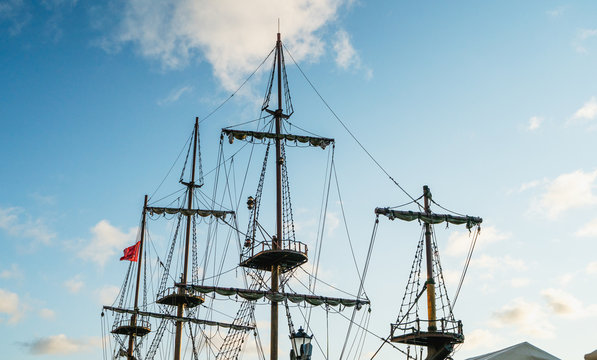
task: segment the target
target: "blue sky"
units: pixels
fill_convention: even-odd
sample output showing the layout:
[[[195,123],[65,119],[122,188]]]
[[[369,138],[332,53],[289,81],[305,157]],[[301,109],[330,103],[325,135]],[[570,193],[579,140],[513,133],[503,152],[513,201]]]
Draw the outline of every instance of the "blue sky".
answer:
[[[597,317],[594,283],[597,279],[597,167],[594,156],[597,122],[597,3],[591,1],[381,2],[326,0],[236,2],[123,0],[94,4],[76,0],[0,1],[0,160],[0,335],[5,356],[23,359],[101,357],[99,308],[120,283],[124,267],[118,260],[121,250],[133,241],[144,195],[156,189],[186,140],[195,116],[204,117],[231,95],[273,47],[279,17],[284,43],[323,97],[373,156],[410,193],[417,196],[428,183],[437,202],[450,209],[484,217],[483,229],[455,314],[465,323],[466,344],[454,355],[457,360],[527,341],[563,359],[579,358],[597,348],[590,325]],[[366,250],[373,221],[373,207],[398,205],[408,200],[371,161],[332,116],[287,58],[297,124],[323,135],[337,138],[336,157],[352,235]],[[385,335],[400,306],[383,294],[390,287],[401,297],[419,231],[415,225],[382,220],[367,284],[374,307],[371,330]],[[215,165],[220,128],[256,118],[265,78],[262,71],[217,113],[201,124],[204,168]],[[469,240],[465,231],[451,228],[437,232],[449,288],[458,277]],[[379,358],[388,359],[397,355],[386,348]],[[366,355],[378,348],[374,338],[367,346]]]

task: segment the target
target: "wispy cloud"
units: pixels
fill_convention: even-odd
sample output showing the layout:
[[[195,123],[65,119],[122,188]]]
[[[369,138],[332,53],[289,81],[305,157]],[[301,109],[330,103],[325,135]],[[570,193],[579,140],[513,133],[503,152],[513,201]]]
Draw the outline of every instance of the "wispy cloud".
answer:
[[[352,70],[363,70],[368,79],[372,77],[372,71],[369,69],[363,66],[360,56],[354,48],[351,42],[349,34],[344,30],[337,31],[333,40],[333,49],[336,54],[335,60],[337,65],[344,70],[354,69]]]
[[[226,90],[235,90],[246,75],[254,70],[268,52],[274,45],[277,22],[280,18],[282,39],[291,51],[295,60],[300,61],[304,59],[317,60],[324,52],[325,45],[323,28],[334,21],[340,8],[347,1],[341,0],[292,0],[276,2],[265,0],[242,2],[231,0],[211,1],[207,0],[191,1],[183,0],[167,2],[155,0],[125,0],[123,9],[119,13],[119,24],[115,27],[118,31],[112,38],[112,43],[123,44],[133,44],[142,56],[159,61],[166,68],[179,68],[191,62],[206,59],[213,67],[214,74]]]
[[[494,333],[496,332],[485,329],[476,329],[472,331],[466,333],[466,341],[462,346],[461,350],[465,351],[483,348],[494,348],[495,346],[503,341],[503,339]]]
[[[78,256],[83,259],[89,260],[101,266],[102,266],[111,258],[118,259],[117,254],[130,245],[134,244],[137,228],[131,228],[128,232],[124,232],[113,226],[107,220],[102,220],[91,229],[92,238],[85,241],[86,245],[78,252]]]
[[[81,290],[84,285],[84,283],[81,279],[81,275],[78,275],[74,277],[65,281],[63,284],[67,289],[70,293],[77,293]]]
[[[9,24],[8,31],[11,36],[15,36],[21,33],[22,29],[30,22],[32,17],[29,11],[26,3],[22,0],[10,0],[0,3],[0,26],[4,23]]]
[[[118,287],[111,285],[107,285],[97,290],[96,291],[97,298],[100,304],[104,305],[108,304],[112,304],[115,300],[120,290]]]
[[[495,271],[503,269],[508,269],[520,271],[523,271],[527,269],[527,265],[525,261],[521,259],[517,259],[512,257],[508,255],[501,257],[495,257],[484,254],[477,258],[472,260],[470,264],[479,268],[484,269],[491,271]]]
[[[553,18],[560,17],[565,12],[566,8],[567,7],[561,6],[558,7],[547,11],[546,10],[546,14]]]
[[[556,315],[574,318],[583,315],[591,315],[586,310],[581,302],[574,296],[559,289],[549,288],[541,292],[541,294],[546,301],[550,310]]]
[[[28,195],[37,202],[42,205],[54,205],[56,202],[56,196],[50,195],[45,195],[35,192]]]
[[[554,219],[564,212],[572,209],[584,207],[597,204],[597,197],[593,193],[593,189],[597,186],[596,182],[597,178],[597,171],[585,172],[581,169],[573,172],[560,175],[552,181],[548,181],[545,191],[538,199],[535,199],[531,205],[531,211],[546,214],[549,218]]]
[[[519,192],[523,192],[530,189],[534,188],[541,184],[541,181],[537,180],[532,180],[534,181],[527,182],[520,185]]]
[[[101,342],[99,338],[70,338],[63,334],[39,338],[30,342],[20,343],[30,354],[37,355],[65,355],[88,352],[92,349],[100,346]]]
[[[529,120],[527,129],[530,131],[532,131],[536,130],[540,127],[544,120],[544,118],[537,116],[532,116]]]
[[[41,24],[43,28],[42,34],[54,41],[58,41],[63,35],[62,25],[64,14],[71,11],[77,4],[79,0],[45,0],[34,2],[19,0],[7,0],[0,3],[0,24],[5,23],[9,24],[8,30],[11,36],[18,36],[29,24]]]
[[[596,261],[588,264],[586,268],[586,273],[592,275],[593,275],[597,274],[597,261]]]
[[[502,307],[498,310],[493,312],[490,322],[490,326],[498,328],[502,328],[506,327],[513,328],[517,333],[538,338],[553,338],[555,335],[555,326],[549,321],[549,317],[546,310],[541,304],[537,303],[529,302],[521,298],[517,298]]]
[[[577,33],[577,35],[574,40],[572,44],[577,53],[585,54],[589,52],[586,46],[586,43],[589,39],[597,36],[597,29],[580,29]]]
[[[446,250],[446,254],[450,256],[460,256],[467,253],[471,243],[474,232],[464,231],[454,231],[449,236]],[[482,248],[488,244],[500,241],[509,238],[511,234],[500,231],[492,225],[482,228],[477,241],[476,249]]]
[[[597,97],[592,97],[588,101],[573,114],[567,122],[577,122],[582,121],[584,122],[595,119],[597,116]]]
[[[10,268],[11,269],[7,269],[0,271],[0,279],[12,279],[23,278],[23,274],[21,270],[17,264],[12,264]]]
[[[157,105],[163,106],[171,104],[179,100],[182,95],[193,90],[193,87],[188,85],[173,90],[164,98],[157,101]]]
[[[53,320],[55,317],[55,313],[53,310],[45,308],[43,308],[38,311],[39,316],[45,319],[49,320]]]
[[[0,289],[0,315],[4,314],[5,316],[0,316],[0,323],[4,321],[6,316],[8,324],[15,324],[19,322],[24,315],[24,311],[22,302],[17,294],[4,289]]]
[[[349,35],[345,30],[339,30],[336,34],[335,39],[333,44],[333,48],[336,53],[336,62],[340,67],[344,69],[348,69],[353,66],[358,66],[360,63],[360,59],[357,53],[351,43]]]
[[[528,278],[514,278],[512,279],[511,279],[510,283],[513,288],[521,288],[526,286],[530,283],[530,279]]]
[[[7,232],[11,236],[15,237],[32,239],[34,241],[33,245],[40,243],[48,245],[55,236],[56,236],[54,232],[49,229],[42,219],[32,219],[23,209],[16,207],[12,207],[10,208],[0,208],[0,228]]]
[[[580,228],[575,234],[576,236],[585,237],[597,237],[597,218],[595,218]]]

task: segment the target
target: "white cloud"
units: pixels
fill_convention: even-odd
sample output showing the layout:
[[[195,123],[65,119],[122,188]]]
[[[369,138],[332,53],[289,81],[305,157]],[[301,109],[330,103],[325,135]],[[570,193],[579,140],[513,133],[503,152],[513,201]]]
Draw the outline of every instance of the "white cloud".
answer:
[[[164,98],[157,101],[157,105],[163,106],[168,105],[175,102],[179,100],[182,95],[193,90],[193,87],[187,85],[173,90]]]
[[[508,269],[520,271],[523,271],[527,269],[527,266],[524,260],[512,258],[511,256],[507,255],[503,257],[494,257],[487,255],[481,255],[481,256],[471,261],[471,265],[484,269],[494,271],[502,269]]]
[[[493,332],[485,329],[476,329],[466,333],[466,340],[461,349],[462,350],[472,350],[482,348],[492,348],[496,346],[503,341],[502,339]]]
[[[360,64],[360,60],[357,54],[350,41],[350,38],[347,32],[343,30],[340,30],[336,33],[334,41],[333,48],[336,53],[336,61],[337,65],[344,69],[348,69],[353,66],[357,66]]]
[[[97,297],[101,305],[108,305],[113,304],[116,299],[118,295],[120,290],[118,287],[111,285],[107,285],[96,291]]]
[[[45,308],[43,308],[39,310],[39,316],[45,319],[52,320],[55,318],[55,313],[53,310]]]
[[[340,223],[340,219],[338,218],[337,214],[332,212],[328,212],[326,215],[326,228],[328,236],[331,236],[338,227]]]
[[[588,51],[585,44],[588,39],[597,36],[597,29],[580,29],[577,34],[577,35],[572,44],[575,49],[578,53],[584,54],[588,53]]]
[[[571,116],[569,122],[574,121],[581,121],[592,120],[597,117],[597,97],[590,97],[592,98],[588,101]]]
[[[40,204],[43,205],[53,205],[55,204],[57,199],[56,196],[52,195],[44,195],[37,192],[32,193],[28,195]]]
[[[62,284],[68,289],[69,292],[74,293],[78,293],[84,285],[84,283],[81,279],[80,275],[78,275],[66,281]]]
[[[546,14],[552,17],[557,17],[561,16],[564,12],[566,8],[562,6],[561,6],[554,9],[546,11]]]
[[[323,27],[335,20],[338,10],[345,0],[293,0],[274,2],[266,0],[246,1],[222,0],[218,1],[200,0],[183,0],[168,2],[153,0],[127,0],[121,12],[122,16],[115,39],[115,43],[133,43],[143,56],[157,60],[166,68],[176,68],[184,66],[201,54],[213,67],[214,73],[226,90],[235,90],[244,76],[255,69],[265,56],[274,46],[278,18],[279,20],[284,43],[289,47],[296,62],[305,59],[316,60],[324,53]]]
[[[15,207],[9,208],[0,208],[0,228],[6,231],[10,235],[16,237],[33,239],[35,243],[49,244],[56,235],[47,227],[42,219],[32,219],[23,209]]]
[[[23,278],[23,274],[17,264],[12,264],[10,269],[8,269],[0,271],[0,279],[10,279]]]
[[[586,224],[577,231],[576,231],[575,235],[583,237],[597,237],[597,217]]]
[[[446,254],[450,256],[460,256],[467,253],[472,241],[472,236],[474,235],[474,231],[464,230],[466,231],[455,231],[450,234],[447,245]],[[512,235],[501,232],[493,226],[482,227],[481,232],[478,237],[475,249],[478,250],[479,248],[491,243],[497,242],[508,238]]]
[[[84,259],[92,261],[102,266],[110,259],[120,259],[117,255],[123,251],[123,249],[134,244],[137,228],[132,228],[126,233],[113,226],[107,220],[102,220],[91,229],[93,235],[92,239],[86,241],[88,244],[79,251],[78,256]]]
[[[551,311],[557,315],[569,317],[578,317],[583,314],[588,315],[584,310],[581,302],[574,296],[559,289],[550,288],[542,291],[541,294],[547,302]]]
[[[528,278],[512,278],[510,282],[512,287],[517,288],[521,288],[526,286],[530,283],[530,279]]]
[[[592,189],[596,186],[595,181],[597,178],[597,171],[589,172],[585,172],[580,170],[571,173],[563,174],[559,176],[551,182],[548,182],[547,188],[545,192],[532,207],[538,212],[544,212],[549,218],[554,219],[563,212],[572,209],[597,204],[597,197],[593,194]]]
[[[557,277],[556,280],[557,281],[559,285],[564,286],[568,285],[573,280],[577,277],[577,275],[573,273],[566,273]]]
[[[537,187],[541,182],[537,180],[536,180],[521,184],[520,189],[519,187],[519,192],[523,192],[529,189],[531,189]]]
[[[6,314],[8,317],[8,324],[14,324],[20,321],[20,320],[24,314],[23,307],[21,303],[18,295],[7,290],[0,289],[0,314]],[[0,323],[4,321],[4,317],[0,317]]]
[[[538,129],[540,127],[544,120],[542,117],[537,116],[533,116],[529,119],[529,123],[527,128],[530,132],[531,131]]]
[[[28,352],[34,355],[64,355],[87,352],[94,348],[99,347],[101,343],[99,339],[95,338],[76,339],[70,338],[63,334],[62,334],[40,338],[28,343],[22,343],[23,347],[28,348]]]
[[[592,262],[587,265],[586,270],[587,274],[594,275],[592,274],[597,274],[597,260],[596,262]]]
[[[15,36],[19,34],[22,30],[30,21],[32,17],[29,11],[27,4],[25,4],[24,0],[10,0],[0,3],[0,23],[5,21],[11,24],[9,27],[9,32],[11,36]]]
[[[548,315],[544,307],[537,303],[528,302],[520,297],[512,301],[493,313],[490,321],[490,325],[497,328],[512,327],[519,333],[525,335],[540,338],[553,338],[555,329],[554,325],[550,323]]]

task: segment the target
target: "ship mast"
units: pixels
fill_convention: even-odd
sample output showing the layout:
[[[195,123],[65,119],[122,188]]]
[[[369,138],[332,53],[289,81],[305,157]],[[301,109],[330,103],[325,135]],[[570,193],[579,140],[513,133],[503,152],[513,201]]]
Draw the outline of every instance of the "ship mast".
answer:
[[[187,208],[189,211],[189,215],[187,215],[186,233],[185,237],[184,258],[183,271],[180,286],[178,290],[179,293],[182,297],[186,291],[184,287],[187,283],[188,264],[192,217],[190,213],[192,209],[193,197],[193,192],[195,185],[195,168],[198,137],[198,117],[196,117],[195,122],[193,138],[193,154],[191,166],[191,179],[189,183],[184,183],[188,188],[188,199]],[[179,320],[176,322],[175,339],[174,360],[180,360],[181,353],[182,333],[183,322]],[[177,307],[177,317],[181,319],[184,315],[185,302],[180,302]]]
[[[278,108],[275,112],[274,116],[275,120],[276,140],[275,139],[276,154],[276,238],[272,240],[272,250],[280,250],[280,242],[282,239],[282,166],[284,160],[281,155],[281,144],[280,133],[283,110],[282,109],[282,78],[281,74],[282,66],[282,50],[281,35],[278,31],[277,35],[276,52],[278,68],[277,69],[277,84]],[[271,319],[270,360],[277,360],[278,356],[278,302],[271,302]],[[279,265],[273,263],[271,273],[271,291],[275,293],[279,291]]]
[[[431,225],[426,222],[424,223],[425,229],[425,243],[426,259],[427,281],[426,280],[427,294],[428,324],[428,330],[431,332],[437,331],[436,322],[435,286],[433,271],[433,266],[431,230]],[[427,215],[431,215],[430,205],[429,203],[431,194],[428,186],[426,184],[423,188],[424,194],[424,210]]]
[[[138,312],[138,304],[140,281],[141,272],[141,268],[143,249],[145,229],[146,219],[146,211],[148,199],[148,195],[145,195],[143,208],[141,229],[137,268],[137,276],[135,293],[134,304],[134,310]],[[136,332],[129,334],[129,339],[127,353],[127,359],[133,359],[134,341],[136,335]],[[137,320],[137,315],[136,313],[131,316],[130,324],[132,328],[136,328]]]
[[[424,207],[422,212],[395,210],[391,208],[375,208],[376,215],[385,215],[391,220],[398,219],[406,221],[416,221],[423,222],[424,236],[424,245],[427,277],[422,291],[418,290],[420,267],[418,272],[412,272],[407,287],[407,293],[419,293],[413,300],[405,297],[401,306],[401,314],[397,322],[391,325],[391,331],[390,338],[391,342],[427,347],[427,355],[426,360],[443,360],[449,357],[455,345],[464,342],[462,323],[454,319],[451,304],[447,310],[442,306],[439,310],[436,305],[436,298],[438,293],[442,303],[449,302],[441,274],[441,267],[438,267],[439,255],[435,253],[432,224],[439,224],[444,222],[457,225],[465,224],[467,230],[475,227],[479,228],[483,220],[479,217],[445,214],[436,214],[431,211],[432,194],[429,188],[426,184],[423,188]],[[422,296],[423,292],[427,292],[427,319],[423,320],[419,318],[415,305]],[[417,252],[413,268],[415,263],[421,264],[422,252]],[[426,321],[427,329],[422,328]],[[438,273],[434,275],[434,266]],[[403,314],[402,309],[409,309]],[[418,279],[413,279],[414,275]]]

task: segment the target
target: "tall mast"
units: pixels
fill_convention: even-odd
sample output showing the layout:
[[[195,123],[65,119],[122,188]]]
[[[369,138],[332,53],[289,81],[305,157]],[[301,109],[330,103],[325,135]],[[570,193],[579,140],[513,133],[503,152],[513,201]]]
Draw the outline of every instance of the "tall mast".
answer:
[[[140,282],[141,270],[142,259],[144,239],[146,219],[146,210],[148,201],[148,197],[146,194],[144,200],[144,205],[142,215],[142,219],[140,241],[138,257],[137,270],[137,277],[135,294],[134,303],[134,310],[138,312],[138,303]],[[136,334],[132,333],[134,334],[129,335],[129,340],[127,354],[127,359],[133,359],[134,341]],[[131,317],[131,321],[130,323],[131,327],[135,328],[137,320],[137,314],[133,314]]]
[[[282,107],[282,78],[281,74],[282,66],[282,46],[280,33],[278,31],[277,35],[276,52],[278,68],[277,69],[277,82],[278,108],[275,113],[275,121],[276,139],[275,138],[276,151],[276,239],[272,239],[272,250],[280,250],[280,242],[282,240],[282,165],[284,160],[281,155],[281,141],[280,137],[282,116],[283,112]],[[270,360],[278,360],[278,302],[271,301],[271,323],[270,354]],[[279,265],[272,265],[271,276],[271,289],[275,294],[279,289]]]
[[[427,277],[424,285],[427,296],[427,320],[421,320],[416,306],[422,294],[418,288],[422,253],[419,253],[420,246],[417,249],[417,253],[413,267],[417,264],[418,271],[412,271],[405,294],[420,293],[414,298],[405,296],[400,307],[401,311],[398,323],[391,324],[390,342],[427,347],[427,355],[426,360],[440,360],[447,359],[454,349],[454,345],[463,343],[464,337],[461,321],[456,321],[452,312],[452,307],[449,303],[439,264],[439,254],[435,254],[432,229],[432,224],[439,224],[444,222],[457,225],[465,224],[467,230],[475,227],[479,229],[483,219],[479,217],[447,214],[436,214],[431,212],[430,205],[432,197],[429,187],[425,185],[423,189],[424,207],[423,212],[396,210],[388,207],[375,209],[376,215],[385,215],[391,220],[398,219],[406,221],[418,220],[423,223]],[[436,286],[439,290],[438,294],[442,302],[447,301],[449,306],[436,308]],[[427,321],[427,331],[421,327]],[[437,275],[434,274],[434,261],[436,266]],[[401,309],[408,309],[404,314]],[[441,319],[438,322],[438,312]]]
[[[198,137],[198,117],[196,117],[193,139],[193,153],[191,169],[191,181],[187,184],[188,190],[188,198],[187,209],[192,210],[193,192],[195,185],[195,168]],[[183,272],[180,284],[184,286],[187,282],[188,263],[192,216],[190,213],[187,217],[185,243]],[[174,360],[180,360],[181,352],[182,333],[183,321],[176,321],[175,344]],[[180,319],[183,317],[185,304],[180,302],[177,307],[177,315]],[[186,290],[181,286],[178,291],[182,295]]]
[[[431,227],[429,223],[425,221],[425,241],[426,257],[427,279],[426,283],[427,285],[427,298],[428,316],[429,324],[428,329],[431,333],[437,330],[436,323],[435,288],[435,284],[433,272],[433,264],[431,238]],[[424,209],[426,214],[431,214],[430,205],[429,203],[431,195],[429,188],[426,184],[423,188],[424,194]]]

